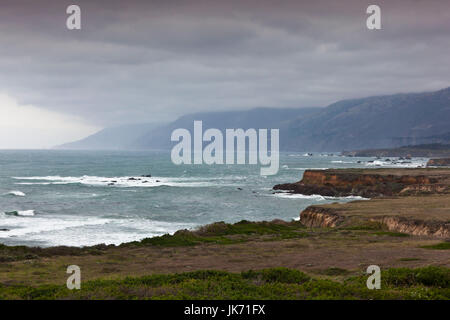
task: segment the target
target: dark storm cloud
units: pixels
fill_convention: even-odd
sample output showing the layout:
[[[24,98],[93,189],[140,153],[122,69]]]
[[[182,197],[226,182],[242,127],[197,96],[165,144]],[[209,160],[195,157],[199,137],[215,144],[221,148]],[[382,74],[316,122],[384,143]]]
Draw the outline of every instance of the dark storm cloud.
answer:
[[[22,1],[0,1],[0,92],[5,92],[24,103],[55,111],[79,116],[96,125],[108,125],[122,122],[168,120],[182,114],[197,111],[238,109],[259,106],[300,106],[325,105],[339,99],[386,93],[433,90],[450,85],[448,57],[450,53],[450,5],[449,1],[366,1],[356,0],[334,1],[266,1],[262,0],[210,1]],[[82,11],[82,31],[68,31],[65,27],[66,7],[73,3],[80,4]],[[365,26],[367,5],[377,3],[382,9],[382,31],[368,31]]]

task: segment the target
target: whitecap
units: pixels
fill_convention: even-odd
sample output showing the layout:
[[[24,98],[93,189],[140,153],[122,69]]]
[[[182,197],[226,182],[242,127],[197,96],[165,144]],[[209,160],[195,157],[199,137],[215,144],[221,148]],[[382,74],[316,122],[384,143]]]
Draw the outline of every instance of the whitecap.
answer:
[[[319,201],[324,200],[326,198],[320,195],[312,195],[296,194],[280,192],[281,193],[274,193],[273,196],[281,198],[292,199],[307,199]]]
[[[323,168],[307,167],[291,167],[293,168],[289,168],[287,169],[294,170],[326,170],[330,168]]]
[[[9,191],[9,192],[5,194],[8,195],[20,196],[23,197],[27,195],[23,192],[14,190],[13,191]]]
[[[330,162],[332,163],[336,163],[347,164],[351,164],[356,162],[350,161],[334,160]]]
[[[164,234],[172,234],[178,230],[183,229],[193,229],[199,225],[187,222],[169,222],[138,218],[91,217],[89,216],[58,215],[54,216],[40,215],[35,217],[28,217],[6,216],[2,223],[10,229],[8,232],[0,233],[0,238],[20,239],[20,241],[24,241],[39,242],[41,246],[54,246],[58,245],[75,246],[89,246],[102,243],[118,245],[125,242],[137,241],[150,237],[160,236]]]
[[[281,192],[277,192],[272,195],[280,198],[291,199],[303,199],[319,201],[330,200],[370,200],[369,198],[365,198],[360,196],[347,196],[339,197],[327,196],[317,195],[319,194],[308,195],[291,193]]]
[[[427,159],[413,159],[409,161],[396,160],[390,161],[375,160],[371,162],[368,162],[364,165],[368,166],[373,167],[390,167],[397,168],[417,168],[426,167]]]
[[[325,196],[325,199],[328,200],[347,200],[345,199],[352,200],[370,200],[370,198],[366,198],[361,196],[349,196],[339,197]]]
[[[5,215],[14,216],[26,216],[24,217],[34,216],[35,214],[34,210],[25,210],[21,211],[16,211],[4,212]]]
[[[70,176],[63,177],[61,176],[47,176],[17,177],[13,177],[13,179],[20,180],[25,180],[28,182],[20,182],[14,183],[20,185],[48,185],[53,184],[57,185],[72,184],[80,184],[94,186],[132,187],[157,187],[161,186],[182,187],[204,187],[217,186],[217,180],[221,181],[224,179],[216,178],[207,178],[195,177],[191,178],[179,177],[139,177],[133,176],[113,177],[85,176],[76,177]],[[228,180],[241,180],[242,177],[237,176],[235,177],[229,177]],[[225,185],[221,183],[222,186]]]

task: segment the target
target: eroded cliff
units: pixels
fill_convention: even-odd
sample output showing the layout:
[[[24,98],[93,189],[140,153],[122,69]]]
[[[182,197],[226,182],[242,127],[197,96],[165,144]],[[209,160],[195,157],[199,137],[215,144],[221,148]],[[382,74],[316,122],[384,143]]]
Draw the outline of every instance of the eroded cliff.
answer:
[[[406,195],[428,193],[447,193],[450,191],[448,181],[450,178],[450,170],[445,171],[428,169],[428,170],[419,169],[410,171],[405,169],[399,170],[404,174],[399,174],[398,169],[367,170],[351,169],[333,169],[329,170],[306,170],[301,181],[293,183],[279,184],[273,187],[274,190],[285,190],[294,193],[299,193],[307,195],[316,194],[327,196],[345,196],[356,195],[370,198],[383,196]]]
[[[450,221],[445,221],[418,219],[410,217],[398,216],[378,216],[350,215],[340,210],[318,206],[311,206],[300,212],[300,221],[305,225],[309,227],[329,228],[344,227],[357,228],[363,226],[368,226],[367,222],[378,223],[381,227],[390,231],[399,232],[412,235],[421,236],[428,236],[440,238],[450,238]]]
[[[360,228],[375,227],[390,231],[420,236],[428,236],[442,238],[450,238],[450,169],[333,169],[331,170],[306,170],[301,181],[294,183],[275,185],[274,190],[286,190],[293,193],[312,194],[318,194],[326,196],[342,196],[357,195],[372,198],[368,201],[355,201],[343,204],[338,203],[311,206],[300,212],[300,222],[309,227],[342,228]]]

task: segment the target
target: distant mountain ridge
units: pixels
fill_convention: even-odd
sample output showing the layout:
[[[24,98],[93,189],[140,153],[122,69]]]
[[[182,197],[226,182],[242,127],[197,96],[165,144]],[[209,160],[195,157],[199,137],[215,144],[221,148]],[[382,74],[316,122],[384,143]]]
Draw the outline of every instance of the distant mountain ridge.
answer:
[[[61,145],[56,147],[57,149],[88,150],[118,150],[129,149],[133,147],[134,141],[144,134],[152,130],[156,129],[159,125],[148,123],[142,123],[140,124],[130,124],[105,128],[83,139]]]
[[[215,128],[225,132],[225,129],[234,129],[241,128],[246,130],[250,128],[261,129],[280,129],[280,137],[285,135],[291,119],[299,119],[306,118],[320,111],[321,108],[256,108],[250,110],[240,111],[204,112],[185,115],[173,122],[156,130],[151,131],[137,139],[133,147],[145,149],[169,149],[174,143],[170,141],[172,131],[179,128],[184,128],[193,133],[193,124],[195,120],[201,120],[203,124],[203,129]]]
[[[292,120],[288,130],[290,137],[280,142],[283,150],[335,151],[374,148],[385,148],[428,143],[450,143],[450,87],[434,92],[389,95],[339,101],[325,108],[320,112],[305,119]]]
[[[109,128],[77,142],[63,145],[59,148],[93,149],[97,148],[146,149],[169,149],[174,144],[170,140],[171,132],[178,128],[185,128],[192,131],[194,120],[203,120],[203,129],[214,128],[222,130],[229,128],[280,129],[280,150],[285,151],[334,151],[400,147],[399,146],[435,143],[450,144],[450,87],[434,92],[400,94],[345,100],[334,103],[324,108],[258,108],[242,111],[204,112],[185,115],[171,123],[159,126],[132,125],[114,128]]]

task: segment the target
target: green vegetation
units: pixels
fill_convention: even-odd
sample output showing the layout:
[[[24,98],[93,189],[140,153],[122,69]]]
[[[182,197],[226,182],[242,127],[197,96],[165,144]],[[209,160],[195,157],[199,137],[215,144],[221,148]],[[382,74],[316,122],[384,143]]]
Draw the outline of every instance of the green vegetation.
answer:
[[[404,268],[400,268],[390,269],[384,272],[382,276],[384,281],[386,281],[389,285],[398,286],[414,286],[421,285],[425,286],[450,289],[450,269],[446,268],[431,266],[426,267],[414,269]]]
[[[450,299],[450,269],[442,267],[427,267],[415,269],[400,268],[382,271],[382,288],[378,290],[369,290],[366,286],[367,275],[356,276],[348,278],[341,282],[325,279],[315,279],[298,270],[283,268],[277,268],[235,273],[220,271],[200,271],[176,274],[146,276],[112,280],[95,280],[82,283],[81,290],[67,290],[64,285],[43,285],[35,287],[16,285],[0,285],[0,299]]]
[[[429,249],[440,250],[450,250],[450,242],[443,242],[441,243],[440,243],[433,245],[422,246],[421,248]]]
[[[264,241],[273,241],[285,239],[300,238],[308,236],[304,226],[299,222],[286,222],[282,221],[262,222],[252,222],[244,220],[234,224],[228,224],[223,222],[219,222],[204,226],[195,231],[181,230],[172,235],[167,234],[158,237],[146,238],[142,240],[123,244],[119,247],[140,246],[156,246],[173,247],[192,246],[205,243],[216,244],[231,244],[244,242],[256,239],[262,236]],[[24,260],[36,259],[44,257],[63,256],[100,255],[104,253],[107,249],[115,247],[114,245],[106,245],[102,244],[89,247],[70,247],[62,246],[46,248],[21,246],[8,246],[0,244],[0,262],[8,262]]]
[[[350,274],[350,271],[341,268],[335,267],[330,267],[324,270],[320,270],[316,273],[329,276],[341,276]]]
[[[372,234],[379,236],[383,236],[400,237],[408,237],[411,235],[404,233],[398,232],[380,231],[379,232],[375,232]]]
[[[299,222],[287,222],[281,221],[265,222],[252,222],[243,220],[234,224],[228,224],[224,222],[219,222],[204,226],[197,230],[193,231],[185,230],[181,230],[172,235],[166,234],[162,236],[150,238],[146,238],[140,241],[124,244],[121,246],[146,246],[150,245],[157,246],[175,247],[180,246],[191,246],[204,243],[225,244],[231,244],[249,241],[251,237],[258,236],[267,237],[263,240],[271,241],[284,239],[299,238],[308,236],[303,225]]]
[[[365,221],[367,222],[352,225],[342,228],[342,229],[350,231],[367,231],[374,235],[379,236],[401,237],[408,237],[411,235],[404,233],[398,232],[394,232],[386,230],[386,226],[379,222],[371,221]]]
[[[103,245],[99,245],[88,247],[78,248],[80,247],[71,247],[61,246],[45,248],[36,247],[18,246],[7,246],[0,243],[0,262],[10,262],[15,261],[36,259],[44,257],[61,256],[69,256],[92,255],[100,255],[110,246]]]
[[[346,230],[359,231],[357,230],[366,231],[372,231],[381,230],[385,227],[381,222],[369,221],[365,221],[362,223],[356,223],[352,225],[342,228],[342,229]]]
[[[182,230],[177,232],[173,235],[166,234],[162,236],[150,238],[146,238],[138,242],[130,243],[133,245],[149,245],[169,247],[186,246],[190,246],[197,245],[203,243],[228,244],[237,243],[242,241],[239,239],[231,239],[223,237],[203,237],[186,230]]]
[[[251,270],[247,272],[242,272],[242,278],[247,279],[258,280],[259,282],[270,283],[289,283],[302,284],[312,279],[309,276],[302,272],[298,270],[291,269],[279,267],[279,268],[264,269],[259,271],[255,271]]]

